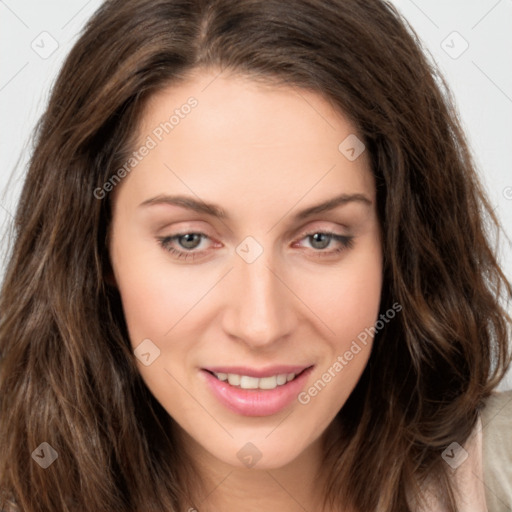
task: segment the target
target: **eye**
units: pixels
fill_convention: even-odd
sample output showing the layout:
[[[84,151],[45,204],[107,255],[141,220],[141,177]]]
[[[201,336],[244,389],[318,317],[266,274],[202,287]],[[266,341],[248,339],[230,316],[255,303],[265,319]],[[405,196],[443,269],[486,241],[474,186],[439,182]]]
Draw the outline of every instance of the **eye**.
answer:
[[[307,236],[313,248],[318,249],[324,249],[328,247],[332,239],[332,235],[325,233],[315,233],[315,234]]]
[[[189,250],[194,249],[198,247],[202,240],[202,235],[198,233],[186,233],[188,234],[178,236],[176,239],[179,245],[185,249]]]
[[[158,237],[157,239],[160,245],[167,251],[179,259],[193,259],[203,254],[203,253],[209,247],[205,247],[203,243],[209,240],[212,243],[209,237],[203,233],[197,232],[190,232],[188,233],[182,233],[166,237]]]
[[[208,251],[211,246],[221,247],[222,244],[216,243],[205,234],[200,232],[188,232],[165,237],[157,237],[158,242],[162,248],[173,255],[176,259],[195,259],[204,256]],[[318,231],[304,234],[300,240],[293,245],[297,247],[308,248],[302,244],[306,241],[313,250],[313,252],[316,256],[323,257],[331,256],[352,247],[354,237],[330,232]]]
[[[317,231],[312,233],[306,233],[297,244],[300,247],[304,247],[303,243],[306,241],[314,251],[316,253],[320,256],[327,256],[341,252],[352,247],[354,237],[330,232]]]

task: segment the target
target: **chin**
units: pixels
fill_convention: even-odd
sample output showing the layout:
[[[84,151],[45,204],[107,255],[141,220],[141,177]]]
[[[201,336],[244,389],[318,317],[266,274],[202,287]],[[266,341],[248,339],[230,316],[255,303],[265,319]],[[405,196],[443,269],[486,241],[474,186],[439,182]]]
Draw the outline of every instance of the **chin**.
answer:
[[[300,458],[309,447],[305,440],[307,437],[305,433],[298,432],[294,435],[286,434],[288,442],[284,442],[283,438],[283,434],[279,435],[277,431],[273,433],[266,439],[265,438],[268,434],[268,430],[258,439],[251,440],[248,436],[246,441],[235,441],[228,446],[221,447],[218,445],[211,450],[205,447],[209,451],[212,456],[230,466],[243,469],[276,470],[292,464]]]

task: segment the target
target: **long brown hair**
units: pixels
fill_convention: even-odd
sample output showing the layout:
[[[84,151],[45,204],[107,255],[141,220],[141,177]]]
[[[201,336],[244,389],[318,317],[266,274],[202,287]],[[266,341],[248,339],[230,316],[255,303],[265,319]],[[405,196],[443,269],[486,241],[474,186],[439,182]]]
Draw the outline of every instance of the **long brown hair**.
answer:
[[[98,200],[95,194],[128,159],[145,102],[154,92],[186,78],[190,70],[209,67],[234,72],[275,84],[287,84],[319,93],[354,122],[369,152],[377,185],[378,207],[384,242],[384,281],[381,310],[386,311],[397,301],[403,310],[377,333],[369,363],[338,418],[338,435],[326,448],[326,465],[330,470],[325,502],[336,508],[348,505],[359,511],[397,512],[410,510],[407,495],[418,493],[422,483],[434,476],[451,512],[456,511],[442,450],[453,441],[464,442],[475,425],[479,410],[510,364],[509,332],[511,319],[499,302],[512,296],[512,287],[501,272],[488,238],[499,224],[478,182],[471,156],[444,81],[423,53],[417,37],[390,4],[380,0],[108,0],[91,19],[64,64],[36,133],[36,143],[15,219],[14,238],[0,300],[0,482],[3,499],[15,501],[21,511],[177,511],[194,501],[188,490],[187,462],[173,440],[171,419],[142,382],[133,358],[118,293],[106,280],[111,268],[105,242],[110,220],[110,195]],[[45,470],[32,460],[31,453],[45,441],[58,453],[58,460]]]

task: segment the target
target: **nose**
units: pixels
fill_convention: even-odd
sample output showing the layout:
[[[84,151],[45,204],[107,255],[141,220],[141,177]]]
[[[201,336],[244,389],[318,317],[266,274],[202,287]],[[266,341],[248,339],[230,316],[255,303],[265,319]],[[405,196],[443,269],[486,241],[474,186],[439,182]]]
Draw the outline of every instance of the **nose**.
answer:
[[[270,260],[262,255],[259,259],[250,264],[240,259],[236,263],[230,279],[231,288],[226,292],[230,295],[226,297],[227,305],[223,313],[222,322],[224,331],[232,338],[236,338],[252,348],[264,348],[272,345],[290,335],[296,323],[293,303],[294,297],[285,284],[286,276],[280,274]]]

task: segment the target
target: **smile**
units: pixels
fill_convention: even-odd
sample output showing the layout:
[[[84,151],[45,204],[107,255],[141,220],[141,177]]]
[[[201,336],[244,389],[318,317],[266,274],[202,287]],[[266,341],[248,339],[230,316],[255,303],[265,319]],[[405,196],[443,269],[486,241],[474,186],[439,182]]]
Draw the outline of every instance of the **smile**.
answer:
[[[296,375],[295,373],[280,374],[272,376],[260,378],[230,373],[213,373],[220,381],[227,381],[232,386],[236,386],[245,389],[254,389],[269,390],[274,389],[278,386],[284,385],[294,379]]]
[[[219,368],[202,370],[202,374],[206,380],[207,386],[219,403],[234,413],[245,416],[269,416],[280,412],[293,403],[305,386],[306,381],[314,366],[303,366],[301,367],[282,367],[261,371],[244,368],[223,368],[224,372]]]

